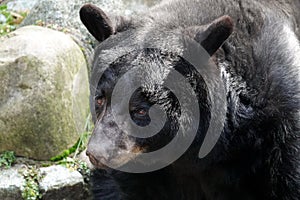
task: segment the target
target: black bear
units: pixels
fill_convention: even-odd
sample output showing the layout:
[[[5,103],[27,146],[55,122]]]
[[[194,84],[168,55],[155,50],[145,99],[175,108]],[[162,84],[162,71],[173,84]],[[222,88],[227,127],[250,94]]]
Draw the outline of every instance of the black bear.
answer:
[[[300,22],[300,0],[174,0],[162,2],[148,11],[133,18],[107,15],[99,8],[90,4],[84,5],[80,11],[81,20],[88,30],[100,43],[95,51],[91,84],[91,108],[95,113],[95,127],[87,148],[87,154],[94,165],[99,169],[95,170],[93,178],[94,199],[174,199],[233,200],[300,200]],[[114,166],[121,166],[134,160],[138,163],[137,157],[145,153],[154,152],[172,142],[180,128],[181,116],[186,116],[181,107],[180,98],[171,90],[157,82],[163,82],[169,75],[171,67],[183,75],[196,93],[198,103],[194,102],[201,114],[198,122],[196,136],[191,144],[178,159],[163,168],[143,173],[133,173],[111,168],[108,163]],[[133,91],[128,101],[128,115],[123,115],[140,127],[145,128],[154,121],[150,109],[155,105],[160,105],[165,113],[165,122],[157,134],[147,138],[129,135],[132,129],[120,126],[115,121],[112,106],[114,98],[126,99],[126,90]],[[212,64],[206,75],[199,73],[182,54],[182,40],[175,39],[179,33],[200,44],[205,50]],[[199,150],[205,139],[206,133],[212,120],[216,116],[224,119],[217,143],[205,157],[199,158]],[[225,92],[225,115],[213,112],[211,94],[215,97],[223,95],[209,85],[209,80],[212,84],[219,85]],[[126,77],[123,83],[123,97],[114,91],[122,77]],[[129,70],[143,68],[134,76],[126,75]],[[145,85],[135,88],[135,81],[143,81]],[[144,78],[143,72],[152,74]],[[224,106],[216,104],[217,110]],[[194,116],[190,115],[192,121]]]

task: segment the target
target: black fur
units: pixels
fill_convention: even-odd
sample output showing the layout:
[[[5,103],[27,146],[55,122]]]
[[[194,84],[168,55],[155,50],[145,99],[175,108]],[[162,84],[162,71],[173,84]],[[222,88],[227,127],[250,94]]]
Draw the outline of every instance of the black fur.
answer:
[[[181,158],[171,165],[158,171],[142,174],[133,174],[110,170],[99,170],[93,178],[95,199],[174,199],[233,200],[300,200],[300,67],[299,35],[300,4],[298,0],[175,0],[162,2],[144,15],[126,22],[111,22],[115,24],[121,24],[123,28],[113,27],[117,31],[102,43],[95,52],[94,68],[101,68],[105,63],[118,54],[113,47],[121,48],[130,44],[138,44],[143,40],[162,36],[164,32],[172,30],[180,30],[188,35],[194,36],[196,41],[198,26],[208,25],[217,19],[225,15],[230,16],[234,25],[233,32],[229,38],[219,38],[225,35],[215,34],[216,39],[208,40],[207,45],[202,43],[218,67],[222,76],[227,94],[227,101],[228,105],[225,125],[220,139],[217,144],[207,157],[200,159],[196,156],[204,136],[200,133],[205,132],[205,120],[209,120],[209,103],[205,97],[200,107],[205,117],[197,137],[190,148]],[[143,55],[148,62],[158,64],[169,58],[160,55],[159,59],[153,60],[146,58],[149,53],[137,52],[113,64],[116,66],[109,69],[100,83],[91,83],[93,88],[97,86],[97,92],[100,97],[103,90],[108,98],[117,78],[128,65],[139,55]],[[123,134],[121,130],[115,131],[114,125],[107,125],[109,120],[103,110],[98,109],[100,122],[96,124],[96,128],[118,133]],[[157,140],[162,137],[168,141],[173,135],[162,136],[163,132],[147,144],[156,148],[161,144]],[[174,67],[179,66],[183,73],[194,73],[181,66],[189,65],[180,61],[176,60]],[[205,94],[205,87],[199,82],[196,87],[201,95]],[[294,48],[290,48],[289,40],[295,33]],[[133,98],[133,102],[140,102],[139,93]],[[174,129],[175,125],[166,124],[166,130]],[[230,27],[224,31],[229,36],[231,32]],[[144,125],[139,120],[132,117],[135,122]],[[211,44],[219,39],[219,44]],[[135,141],[141,145],[143,141]],[[174,119],[170,117],[169,123]]]

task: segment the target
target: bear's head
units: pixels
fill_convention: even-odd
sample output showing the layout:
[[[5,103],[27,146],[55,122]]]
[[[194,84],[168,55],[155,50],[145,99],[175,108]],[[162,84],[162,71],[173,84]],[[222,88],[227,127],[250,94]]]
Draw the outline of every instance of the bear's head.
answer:
[[[88,3],[80,9],[80,16],[83,23],[89,31],[100,43],[95,51],[91,80],[91,110],[94,115],[95,127],[87,148],[87,154],[94,165],[98,167],[108,166],[119,169],[130,162],[130,167],[136,164],[140,164],[141,168],[146,168],[153,163],[160,163],[169,164],[177,159],[191,147],[190,153],[199,151],[199,144],[192,148],[193,139],[198,143],[203,141],[211,117],[211,108],[213,100],[210,96],[208,87],[215,87],[217,92],[220,83],[220,70],[215,65],[211,66],[211,58],[233,31],[233,22],[229,16],[222,16],[209,24],[172,29],[150,22],[146,18],[144,23],[136,22],[120,17],[109,18],[101,9]],[[186,43],[193,45],[200,44],[202,48],[194,50],[188,49],[192,55],[188,61],[184,53]],[[192,64],[196,54],[198,60],[204,61],[202,72],[206,75],[201,74]],[[168,150],[157,151],[164,148]],[[127,167],[124,171],[130,171]],[[188,88],[190,92],[185,92]],[[192,137],[192,132],[196,134]],[[121,23],[122,28],[118,27]]]

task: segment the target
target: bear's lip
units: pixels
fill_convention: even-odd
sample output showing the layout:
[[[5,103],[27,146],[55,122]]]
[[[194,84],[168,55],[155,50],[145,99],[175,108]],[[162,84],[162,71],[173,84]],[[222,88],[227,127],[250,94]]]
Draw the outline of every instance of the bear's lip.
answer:
[[[90,161],[95,168],[102,169],[106,169],[109,167],[103,164],[104,162],[103,163],[104,159],[103,161],[104,158],[100,158],[100,160],[96,159],[93,155],[87,152],[87,156],[88,156]]]

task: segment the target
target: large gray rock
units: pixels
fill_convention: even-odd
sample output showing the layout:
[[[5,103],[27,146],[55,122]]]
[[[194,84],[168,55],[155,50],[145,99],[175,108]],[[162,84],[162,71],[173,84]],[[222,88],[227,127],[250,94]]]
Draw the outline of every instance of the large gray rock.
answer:
[[[82,51],[70,37],[60,32],[36,26],[28,26],[19,29],[0,40],[0,147],[0,151],[9,150],[15,151],[17,155],[28,157],[40,160],[47,160],[53,156],[70,147],[75,143],[83,129],[88,110],[88,80],[86,63]]]

